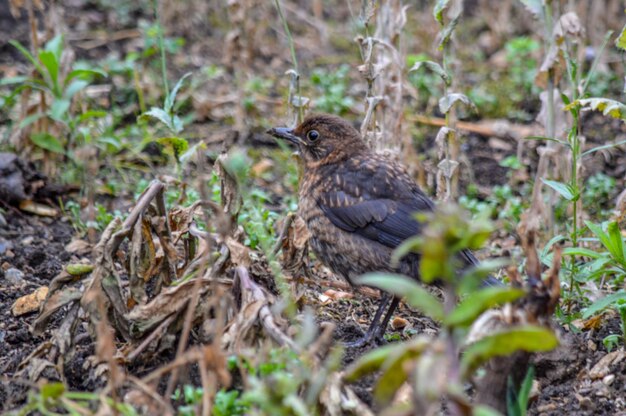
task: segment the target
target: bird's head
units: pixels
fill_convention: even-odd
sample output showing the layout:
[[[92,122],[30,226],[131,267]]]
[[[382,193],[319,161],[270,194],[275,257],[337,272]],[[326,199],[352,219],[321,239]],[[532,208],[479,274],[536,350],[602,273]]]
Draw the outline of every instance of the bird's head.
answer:
[[[267,132],[275,137],[289,141],[297,145],[306,166],[317,166],[344,160],[361,151],[367,150],[366,144],[362,140],[359,132],[347,121],[337,116],[325,114],[310,115],[298,126],[294,130],[284,127],[272,128]]]

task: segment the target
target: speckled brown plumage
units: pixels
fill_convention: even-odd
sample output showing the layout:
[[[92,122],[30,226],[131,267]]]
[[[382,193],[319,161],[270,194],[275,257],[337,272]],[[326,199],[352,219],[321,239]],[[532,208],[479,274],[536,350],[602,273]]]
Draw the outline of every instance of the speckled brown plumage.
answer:
[[[304,170],[300,184],[298,213],[304,219],[311,234],[310,244],[317,257],[335,273],[354,283],[354,278],[368,272],[381,271],[399,272],[419,280],[419,258],[414,253],[404,257],[397,268],[392,268],[390,262],[393,250],[406,239],[419,233],[421,225],[413,216],[414,212],[434,210],[434,204],[420,189],[401,165],[370,150],[361,138],[359,132],[343,119],[332,115],[313,115],[305,119],[303,123],[294,129],[276,128],[269,131],[276,137],[289,140],[298,146],[303,162]],[[468,251],[460,256],[466,264],[475,264],[478,260]]]

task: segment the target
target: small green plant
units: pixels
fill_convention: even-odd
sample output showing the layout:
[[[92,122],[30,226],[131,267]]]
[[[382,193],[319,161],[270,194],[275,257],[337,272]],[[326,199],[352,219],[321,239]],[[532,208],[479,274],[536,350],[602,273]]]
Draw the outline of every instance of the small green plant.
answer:
[[[596,214],[593,216],[605,217],[609,214],[611,210],[610,206],[611,200],[614,196],[616,188],[616,179],[601,172],[597,172],[588,178],[585,184],[583,194],[583,207],[591,214]]]
[[[513,301],[525,294],[521,289],[506,287],[478,287],[494,264],[487,263],[465,271],[461,277],[457,276],[459,253],[465,249],[477,249],[485,242],[491,232],[491,225],[483,218],[474,219],[469,223],[458,210],[448,205],[440,209],[438,213],[417,216],[425,225],[423,234],[409,239],[399,247],[394,254],[396,261],[409,253],[420,253],[420,277],[426,283],[441,282],[446,301],[443,305],[432,295],[413,280],[405,276],[375,273],[360,278],[359,283],[379,288],[404,298],[406,303],[442,324],[437,338],[421,335],[412,340],[378,348],[368,353],[349,369],[347,376],[349,380],[355,380],[366,374],[380,370],[382,374],[374,389],[374,397],[381,406],[388,405],[401,384],[410,379],[414,380],[416,398],[413,402],[413,413],[424,414],[428,408],[443,399],[454,413],[463,413],[459,410],[471,405],[464,392],[463,384],[468,381],[478,367],[494,356],[507,356],[519,350],[532,351],[544,351],[554,348],[558,343],[556,336],[548,329],[539,326],[525,325],[498,330],[466,346],[463,355],[459,358],[458,351],[465,345],[470,327],[483,312],[497,305]],[[446,381],[438,384],[429,382],[438,379]],[[459,304],[453,303],[453,299],[462,298]],[[479,406],[474,411],[487,411]],[[440,371],[448,371],[444,376]]]
[[[123,218],[122,213],[118,210],[116,210],[112,213],[103,205],[99,203],[94,204],[96,213],[94,223],[83,221],[82,215],[84,214],[83,209],[79,203],[73,200],[69,200],[61,206],[65,214],[70,220],[76,232],[82,234],[86,233],[89,228],[93,228],[100,232],[104,230],[110,222],[115,218]]]
[[[313,69],[310,79],[312,85],[317,88],[320,95],[315,101],[315,107],[321,111],[334,114],[343,114],[350,110],[354,104],[354,99],[349,96],[348,87],[348,74],[350,69],[348,65],[344,64],[335,70],[330,71],[320,68]]]
[[[620,342],[620,336],[617,334],[612,334],[607,336],[602,340],[603,344],[608,352],[610,352],[614,349],[617,348]]]
[[[408,74],[408,78],[411,83],[418,91],[418,108],[425,108],[429,97],[435,97],[440,93],[439,84],[441,80],[437,73],[427,72],[419,72],[413,71]],[[417,54],[415,55],[408,55],[406,63],[408,68],[412,68],[419,62],[426,62],[432,60],[427,54]]]
[[[172,400],[185,403],[177,407],[178,415],[181,416],[193,416],[197,414],[196,406],[202,402],[203,393],[204,393],[202,388],[191,385],[184,385],[182,389],[177,388],[172,395]]]
[[[106,404],[114,412],[123,416],[137,416],[138,414],[134,408],[127,404],[118,402],[109,397],[104,397],[101,393],[93,392],[82,392],[68,391],[65,385],[60,382],[48,382],[36,391],[31,391],[29,395],[27,403],[20,409],[8,414],[16,416],[24,416],[32,414],[52,415],[65,414],[78,415],[93,414],[92,406],[104,400]]]
[[[227,390],[229,391],[223,390],[218,391],[215,397],[214,405],[212,411],[212,416],[235,416],[244,415],[249,406],[240,398],[240,392],[236,390]]]
[[[513,84],[513,90],[517,96],[510,98],[517,103],[522,101],[527,94],[537,93],[537,88],[534,84],[536,73],[537,62],[534,55],[540,48],[539,42],[529,37],[518,37],[508,41],[505,45],[506,59],[508,63],[508,70],[510,78]]]
[[[247,388],[239,398],[241,404],[248,406],[245,413],[282,416],[295,415],[315,414],[319,395],[324,387],[326,378],[330,372],[336,370],[339,364],[340,356],[337,351],[331,353],[319,369],[312,366],[310,358],[305,355],[300,355],[291,350],[282,348],[280,349],[273,349],[254,358],[256,364],[245,359],[240,366],[247,375]]]
[[[74,63],[72,68],[63,76],[64,70],[61,59],[64,51],[64,41],[62,35],[58,35],[46,43],[43,49],[38,50],[34,56],[22,44],[13,40],[9,42],[35,67],[35,76],[18,78],[17,88],[13,91],[14,95],[26,89],[39,91],[49,98],[42,100],[39,107],[40,111],[26,117],[19,124],[18,128],[24,128],[42,119],[46,119],[55,123],[56,129],[52,130],[38,130],[31,134],[30,139],[36,146],[54,153],[73,155],[69,152],[71,144],[85,136],[86,131],[78,128],[91,119],[105,117],[105,113],[101,111],[87,111],[77,116],[72,109],[72,104],[76,95],[90,84],[96,76],[107,76],[103,70]]]
[[[531,365],[528,370],[526,375],[520,387],[519,392],[515,392],[512,380],[509,376],[508,382],[507,397],[507,416],[526,416],[529,402],[529,397],[533,382],[535,372],[534,370],[534,366]]]
[[[626,345],[626,291],[621,290],[596,301],[585,310],[583,314],[583,319],[587,319],[601,312],[608,307],[613,307],[620,317],[622,335],[613,334],[606,337],[603,340],[604,345],[609,351],[619,343],[620,337],[623,344]]]
[[[198,144],[190,148],[188,140],[180,136],[184,127],[183,121],[175,110],[176,97],[185,80],[192,74],[188,73],[180,78],[171,91],[167,92],[164,102],[162,107],[154,107],[142,114],[139,118],[140,120],[155,119],[168,129],[170,134],[155,140],[159,145],[163,146],[167,153],[174,157],[176,164],[179,176],[182,175],[182,164],[190,158],[201,144]]]
[[[459,204],[470,211],[475,215],[489,215],[490,218],[495,219],[502,220],[507,228],[513,230],[519,222],[525,206],[521,197],[514,192],[510,185],[497,185],[492,188],[492,192],[483,200],[477,199],[475,188],[469,187],[467,193],[459,198]]]

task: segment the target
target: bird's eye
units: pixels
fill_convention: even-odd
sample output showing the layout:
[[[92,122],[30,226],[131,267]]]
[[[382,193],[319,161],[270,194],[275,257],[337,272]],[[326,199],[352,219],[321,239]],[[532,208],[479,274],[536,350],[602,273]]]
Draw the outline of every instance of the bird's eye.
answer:
[[[310,130],[307,134],[307,138],[311,141],[316,141],[320,136],[319,132],[316,130]]]

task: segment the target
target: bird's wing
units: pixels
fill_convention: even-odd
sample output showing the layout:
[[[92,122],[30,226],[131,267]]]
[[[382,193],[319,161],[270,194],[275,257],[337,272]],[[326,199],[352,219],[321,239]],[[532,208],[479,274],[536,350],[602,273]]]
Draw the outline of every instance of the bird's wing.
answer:
[[[320,208],[334,225],[348,232],[353,232],[366,238],[380,243],[391,248],[395,248],[403,241],[420,232],[420,224],[414,217],[415,212],[432,210],[434,206],[433,202],[402,172],[377,167],[361,166],[358,171],[344,173],[341,177],[343,183],[331,190],[319,194],[317,202]]]

